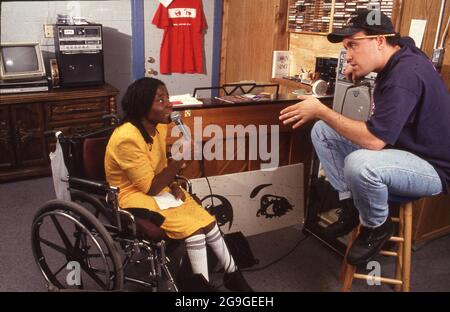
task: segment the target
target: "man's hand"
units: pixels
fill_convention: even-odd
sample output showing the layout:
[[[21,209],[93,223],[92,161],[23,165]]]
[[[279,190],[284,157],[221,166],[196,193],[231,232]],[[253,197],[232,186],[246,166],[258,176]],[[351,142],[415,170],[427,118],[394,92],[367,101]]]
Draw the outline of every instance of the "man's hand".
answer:
[[[354,70],[352,66],[353,65],[347,64],[344,70],[344,74],[349,81],[355,82],[357,78]]]
[[[280,113],[279,120],[283,121],[285,125],[294,123],[292,128],[295,129],[301,126],[309,121],[319,118],[319,115],[322,109],[325,107],[316,97],[309,95],[300,95],[298,98],[302,101],[283,109]]]
[[[170,192],[176,199],[180,199],[184,202],[186,198],[184,193],[182,189],[178,183],[174,182],[172,182],[170,186]]]

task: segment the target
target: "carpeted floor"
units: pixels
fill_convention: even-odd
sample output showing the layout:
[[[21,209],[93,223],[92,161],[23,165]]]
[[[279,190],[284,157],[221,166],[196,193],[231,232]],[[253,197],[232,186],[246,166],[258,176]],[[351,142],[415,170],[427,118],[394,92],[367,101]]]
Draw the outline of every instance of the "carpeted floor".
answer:
[[[54,196],[51,177],[4,184],[0,184],[0,252],[1,256],[0,269],[0,291],[46,291],[44,280],[39,271],[33,257],[30,243],[32,219],[39,206]],[[256,291],[269,292],[340,291],[339,272],[342,258],[314,237],[307,237],[290,254],[274,264],[261,270],[243,272],[246,278]],[[411,287],[413,291],[450,291],[450,235],[432,241],[412,254],[412,264]],[[253,253],[260,262],[251,269],[262,267],[288,253],[304,236],[300,225],[254,236],[248,238]],[[389,286],[370,286],[364,281],[355,281],[352,291],[392,291]],[[394,266],[393,258],[380,257],[376,259],[381,263],[382,275],[392,273]],[[219,285],[221,275],[217,273],[211,279]],[[136,289],[126,286],[128,290]]]

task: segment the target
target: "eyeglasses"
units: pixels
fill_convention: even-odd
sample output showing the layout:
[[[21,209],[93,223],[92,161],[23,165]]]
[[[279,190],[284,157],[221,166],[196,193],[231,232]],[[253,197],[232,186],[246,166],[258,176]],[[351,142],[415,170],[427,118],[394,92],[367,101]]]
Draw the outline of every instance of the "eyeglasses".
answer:
[[[397,35],[395,34],[377,34],[379,35],[375,35],[359,36],[351,38],[348,39],[356,40],[367,39],[371,39],[376,38],[380,36],[387,37],[392,37]]]

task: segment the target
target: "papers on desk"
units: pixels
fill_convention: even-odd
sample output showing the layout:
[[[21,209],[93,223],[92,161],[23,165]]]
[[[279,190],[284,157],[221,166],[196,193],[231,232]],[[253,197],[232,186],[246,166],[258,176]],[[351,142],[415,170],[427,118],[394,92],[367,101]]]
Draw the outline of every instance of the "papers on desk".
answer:
[[[168,192],[165,192],[161,194],[153,197],[155,200],[158,206],[161,210],[163,210],[180,206],[184,203],[181,199],[176,199],[172,194]]]
[[[202,105],[203,103],[189,94],[184,94],[182,95],[174,95],[169,97],[169,101],[175,106],[182,105]]]
[[[267,96],[264,94],[257,94],[259,95],[251,94],[244,94],[242,95],[230,95],[226,96],[216,97],[214,98],[216,99],[223,102],[232,104],[237,103],[245,103],[258,101],[267,99]]]
[[[320,99],[326,99],[333,98],[334,96],[333,94],[321,95],[317,95],[307,91],[303,89],[299,89],[294,91],[293,90],[292,94],[297,95],[312,95],[317,98]]]

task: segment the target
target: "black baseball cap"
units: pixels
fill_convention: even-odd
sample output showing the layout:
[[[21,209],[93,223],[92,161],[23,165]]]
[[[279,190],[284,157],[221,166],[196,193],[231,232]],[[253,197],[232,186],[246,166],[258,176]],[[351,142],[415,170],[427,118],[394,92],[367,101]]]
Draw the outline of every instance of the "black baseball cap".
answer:
[[[386,16],[383,12],[377,10],[359,9],[354,16],[350,18],[346,25],[342,29],[337,29],[327,35],[327,39],[332,43],[342,42],[345,37],[351,36],[360,31],[368,30],[376,34],[395,34],[395,30],[390,18]]]

